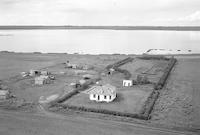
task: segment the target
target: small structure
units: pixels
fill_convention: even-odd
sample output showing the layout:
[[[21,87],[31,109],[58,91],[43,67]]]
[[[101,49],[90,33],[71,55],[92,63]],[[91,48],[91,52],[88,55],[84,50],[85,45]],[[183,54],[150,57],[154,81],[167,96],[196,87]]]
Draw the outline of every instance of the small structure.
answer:
[[[9,98],[9,96],[10,94],[8,90],[0,90],[0,100],[4,100],[8,98]]]
[[[112,75],[113,73],[114,71],[115,73],[115,69],[114,68],[110,68],[108,72],[108,75]]]
[[[75,64],[71,64],[72,68],[73,69],[77,69],[79,67]]]
[[[141,74],[137,75],[137,79],[136,80],[138,84],[149,84],[150,83],[148,77],[145,75],[139,75]]]
[[[94,76],[90,74],[86,74],[84,75],[83,76],[83,77],[85,80],[93,78]]]
[[[105,84],[107,85],[99,86],[94,86],[90,88],[87,92],[89,95],[90,100],[96,101],[98,102],[102,102],[104,101],[108,103],[108,102],[112,102],[116,97],[116,87],[113,86],[109,84]]]
[[[25,72],[21,72],[21,76],[24,77],[30,76],[29,75],[29,73]]]
[[[55,76],[51,75],[49,75],[49,79],[51,80],[55,80],[56,79]]]
[[[67,61],[65,68],[72,68],[72,65],[68,62]]]
[[[81,86],[85,84],[86,82],[87,81],[82,79],[78,81],[80,82],[79,83]]]
[[[133,86],[133,81],[131,80],[123,80],[123,86],[128,87]]]
[[[89,70],[93,68],[92,66],[88,65],[83,65],[82,68],[84,70]]]
[[[35,84],[38,85],[49,84],[50,82],[50,80],[48,76],[44,76],[42,75],[40,76],[35,78]]]
[[[42,73],[38,70],[30,70],[30,76],[34,76],[39,75]]]
[[[50,74],[48,71],[41,71],[41,75],[42,75],[46,76]]]

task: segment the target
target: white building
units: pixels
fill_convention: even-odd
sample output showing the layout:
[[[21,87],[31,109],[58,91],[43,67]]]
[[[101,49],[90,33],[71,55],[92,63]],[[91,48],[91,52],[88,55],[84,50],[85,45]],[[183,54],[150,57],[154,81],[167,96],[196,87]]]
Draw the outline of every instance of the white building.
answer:
[[[133,86],[133,81],[131,80],[123,80],[123,86],[128,87]]]
[[[0,90],[0,100],[7,99],[8,98],[10,93],[9,92],[8,90]]]
[[[46,76],[50,74],[48,71],[41,71],[41,75],[42,75]]]
[[[94,86],[87,91],[89,92],[87,92],[89,95],[90,100],[100,102],[104,102],[102,101],[109,103],[107,102],[112,102],[116,97],[116,87],[113,86],[109,84],[105,84],[107,85],[99,86]]]
[[[32,70],[31,68],[30,72],[30,76],[33,76],[40,75],[41,72],[38,70]]]
[[[40,76],[35,78],[35,84],[37,85],[41,85],[50,83],[50,80],[48,76],[44,76],[42,75]]]

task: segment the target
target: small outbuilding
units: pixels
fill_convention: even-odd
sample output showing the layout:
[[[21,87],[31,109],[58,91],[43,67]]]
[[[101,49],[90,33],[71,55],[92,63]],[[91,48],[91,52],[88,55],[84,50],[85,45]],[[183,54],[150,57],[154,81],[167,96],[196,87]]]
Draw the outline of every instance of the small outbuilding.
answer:
[[[46,76],[50,74],[48,71],[41,71],[41,75],[42,75]]]
[[[123,80],[123,85],[124,87],[128,87],[133,86],[133,80]]]
[[[77,69],[79,67],[75,64],[71,64],[72,68],[73,69]]]
[[[29,73],[27,72],[21,72],[21,76],[24,77],[30,76],[29,75]]]
[[[115,69],[114,68],[110,68],[108,72],[108,75],[112,75],[115,71]]]
[[[83,65],[82,68],[84,70],[89,70],[93,68],[91,65]]]
[[[83,77],[85,80],[94,78],[94,76],[90,74],[86,74],[84,75],[83,76]]]
[[[4,100],[8,98],[10,94],[8,90],[0,90],[0,100]]]
[[[116,87],[113,86],[109,84],[105,84],[107,85],[99,86],[94,86],[90,88],[87,92],[89,95],[89,99],[93,101],[102,102],[111,102],[115,99],[117,94],[116,93]]]
[[[48,76],[44,76],[42,75],[40,76],[35,78],[35,84],[38,85],[49,84],[50,82],[50,80]]]
[[[31,69],[30,72],[30,76],[34,76],[39,75],[42,73],[38,70],[35,70]]]
[[[87,81],[82,79],[78,81],[80,82],[79,83],[81,86],[85,84],[86,82]]]

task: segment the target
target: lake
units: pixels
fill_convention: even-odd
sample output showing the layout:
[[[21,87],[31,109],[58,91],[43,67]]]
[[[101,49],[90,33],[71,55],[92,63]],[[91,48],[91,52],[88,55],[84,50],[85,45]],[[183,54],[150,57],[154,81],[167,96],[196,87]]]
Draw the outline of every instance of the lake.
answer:
[[[68,30],[63,30],[0,30],[0,50],[6,50],[20,52],[34,52],[38,51],[43,52],[57,52],[72,53],[76,52],[81,53],[90,53],[95,54],[104,53],[102,54],[108,53],[112,54],[113,53],[138,54],[144,53],[149,49],[164,49],[187,50],[192,50],[193,53],[200,53],[200,31],[156,31],[148,30],[150,31],[140,30]]]

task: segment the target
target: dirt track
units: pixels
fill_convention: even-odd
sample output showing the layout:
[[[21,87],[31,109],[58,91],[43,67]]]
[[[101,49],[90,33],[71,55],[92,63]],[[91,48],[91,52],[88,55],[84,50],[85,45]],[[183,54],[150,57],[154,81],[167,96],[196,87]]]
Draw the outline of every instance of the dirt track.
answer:
[[[130,124],[111,121],[107,121],[94,119],[89,119],[78,117],[65,117],[58,115],[53,115],[49,116],[41,114],[34,114],[36,115],[31,114],[14,112],[8,112],[0,111],[0,121],[1,119],[0,126],[0,134],[5,135],[14,135],[12,134],[19,135],[40,135],[38,134],[45,135],[61,135],[65,134],[76,135],[80,134],[89,135],[95,135],[93,134],[99,135],[104,134],[104,135],[108,134],[123,135],[127,134],[136,135],[140,134],[147,135],[174,135],[187,134],[191,134],[193,133],[185,132],[180,132],[163,129],[153,128],[135,124]]]

